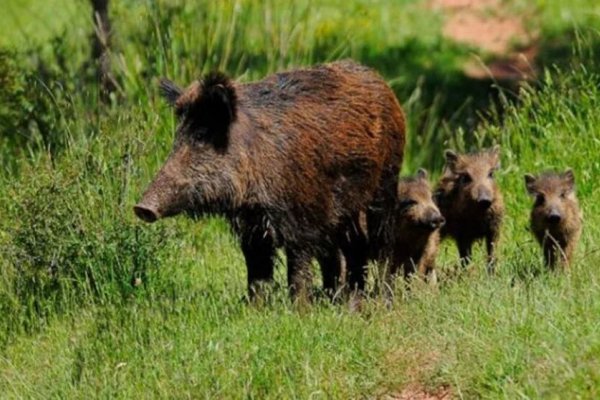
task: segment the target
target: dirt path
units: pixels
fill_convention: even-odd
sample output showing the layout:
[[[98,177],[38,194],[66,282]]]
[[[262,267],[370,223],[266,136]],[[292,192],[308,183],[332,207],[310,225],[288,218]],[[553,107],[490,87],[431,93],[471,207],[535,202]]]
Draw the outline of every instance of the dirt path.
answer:
[[[443,35],[457,42],[469,45],[476,49],[474,59],[465,66],[465,73],[472,78],[491,78],[503,80],[511,80],[530,79],[536,75],[535,60],[537,54],[536,39],[536,32],[526,29],[525,16],[512,13],[500,0],[431,0],[428,5],[431,9],[443,13],[445,20]],[[486,56],[485,66],[478,56]]]
[[[441,388],[434,392],[430,392],[423,388],[415,385],[411,385],[407,387],[401,392],[384,397],[385,400],[448,400],[452,399],[451,392],[449,388]]]

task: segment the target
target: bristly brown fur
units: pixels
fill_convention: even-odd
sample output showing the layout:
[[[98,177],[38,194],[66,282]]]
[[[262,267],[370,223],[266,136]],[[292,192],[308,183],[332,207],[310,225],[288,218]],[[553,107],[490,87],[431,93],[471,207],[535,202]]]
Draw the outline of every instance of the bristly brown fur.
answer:
[[[367,213],[370,246],[374,252],[387,246],[385,229],[389,224],[387,219],[396,201],[396,187],[405,144],[405,119],[394,93],[377,73],[352,61],[341,61],[272,75],[260,81],[246,84],[233,83],[221,75],[211,75],[187,88],[175,101],[180,117],[175,142],[170,156],[136,209],[139,215],[149,221],[165,216],[185,212],[196,215],[208,213],[223,215],[230,220],[241,240],[248,271],[249,291],[259,282],[272,280],[274,248],[282,246],[287,253],[289,286],[294,295],[303,296],[307,291],[311,259],[318,258],[327,274],[326,282],[334,282],[339,258],[338,249],[342,249],[347,264],[350,286],[359,290],[364,286],[368,239],[357,227],[358,214]]]
[[[491,149],[469,154],[457,154],[452,151],[446,151],[446,166],[435,193],[436,202],[446,220],[446,224],[441,231],[442,237],[451,237],[457,244],[463,265],[467,265],[470,261],[473,242],[478,240],[485,239],[488,257],[488,271],[492,272],[495,264],[495,251],[498,242],[501,224],[504,214],[504,206],[501,193],[494,179],[494,173],[499,167],[499,147]]]
[[[545,264],[553,270],[559,263],[564,269],[570,265],[574,251],[580,237],[582,226],[582,215],[575,192],[575,178],[571,169],[563,173],[546,172],[537,177],[529,174],[525,175],[525,183],[528,193],[536,198],[530,216],[531,230],[542,248]]]

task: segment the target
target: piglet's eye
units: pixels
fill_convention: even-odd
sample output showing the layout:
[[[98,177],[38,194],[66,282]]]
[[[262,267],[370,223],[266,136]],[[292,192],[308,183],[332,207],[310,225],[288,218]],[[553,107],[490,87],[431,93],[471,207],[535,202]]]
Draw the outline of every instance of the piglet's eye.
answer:
[[[569,194],[565,191],[566,192],[561,192],[560,197],[560,198],[565,199],[566,199],[567,195]]]
[[[494,179],[494,170],[491,170],[488,175],[489,180],[490,179]]]
[[[469,174],[465,173],[461,174],[460,174],[458,178],[459,183],[464,185],[470,183],[472,180],[471,176]]]
[[[537,194],[535,200],[535,205],[538,206],[543,205],[545,201],[545,196],[542,194]]]
[[[415,200],[409,199],[403,199],[399,201],[398,206],[401,212],[402,211],[406,211],[417,203]]]

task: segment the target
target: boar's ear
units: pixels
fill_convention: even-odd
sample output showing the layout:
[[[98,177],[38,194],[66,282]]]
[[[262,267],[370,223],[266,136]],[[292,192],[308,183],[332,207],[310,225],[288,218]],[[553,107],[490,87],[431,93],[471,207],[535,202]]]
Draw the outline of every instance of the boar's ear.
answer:
[[[499,170],[500,166],[500,151],[501,149],[499,145],[494,145],[489,151],[491,156],[494,163],[494,168]]]
[[[444,153],[446,164],[450,170],[454,170],[458,161],[459,157],[457,153],[453,150],[447,149]]]
[[[208,136],[218,148],[226,145],[228,140],[228,135],[231,124],[236,120],[237,114],[237,95],[232,81],[224,74],[218,72],[214,72],[209,74],[201,81],[200,94],[194,103],[192,116],[197,124],[202,127],[206,128]]]
[[[524,175],[525,185],[528,193],[531,195],[535,194],[535,189],[536,177],[531,174],[528,173]]]
[[[178,87],[175,83],[165,78],[161,78],[159,82],[159,90],[162,97],[166,99],[166,100],[170,106],[174,106],[177,100],[182,94],[182,89]]]
[[[419,168],[417,172],[417,178],[424,180],[427,180],[428,176],[428,172],[424,169],[423,168]]]
[[[573,191],[575,186],[575,178],[573,170],[569,168],[563,174],[564,179],[567,184],[569,191]]]

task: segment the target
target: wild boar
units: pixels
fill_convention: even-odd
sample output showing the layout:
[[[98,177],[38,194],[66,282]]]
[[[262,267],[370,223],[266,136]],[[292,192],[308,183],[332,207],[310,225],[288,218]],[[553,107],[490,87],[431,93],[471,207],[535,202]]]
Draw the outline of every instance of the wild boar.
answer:
[[[447,222],[441,230],[441,237],[451,237],[457,244],[463,266],[468,265],[471,259],[473,243],[478,240],[485,239],[488,258],[488,272],[493,272],[495,264],[495,251],[499,237],[500,228],[504,213],[503,198],[494,177],[495,171],[499,168],[500,160],[500,147],[496,147],[476,153],[466,154],[458,154],[450,149],[445,152],[446,163],[444,171],[435,193],[436,203]]]
[[[536,198],[530,216],[530,225],[533,233],[542,248],[545,264],[553,270],[558,263],[565,268],[571,263],[573,253],[579,239],[582,228],[582,217],[575,191],[575,178],[573,170],[569,169],[562,173],[546,172],[537,177],[530,174],[525,174],[525,183],[528,193]]]
[[[434,202],[431,188],[428,181],[428,174],[424,169],[420,169],[414,177],[401,178],[398,187],[398,202],[394,219],[395,227],[395,236],[391,269],[392,276],[401,271],[406,279],[416,272],[422,277],[434,282],[436,281],[435,268],[435,261],[440,239],[440,229],[445,223],[445,219]]]
[[[363,287],[368,248],[385,248],[386,219],[395,201],[395,191],[405,143],[405,120],[403,112],[392,90],[377,73],[352,61],[341,61],[308,68],[274,74],[258,82],[238,83],[219,73],[211,73],[183,90],[170,81],[164,79],[160,85],[163,95],[175,109],[177,129],[171,154],[134,209],[137,216],[148,222],[184,212],[195,216],[221,215],[228,219],[240,240],[248,271],[249,293],[258,283],[272,280],[275,249],[282,246],[287,256],[288,284],[292,298],[305,298],[310,277],[310,263],[313,258],[321,260],[326,286],[334,285],[339,272],[339,248],[346,259],[350,286],[359,290]],[[367,212],[370,236],[369,243],[363,231],[357,230],[359,212]]]

